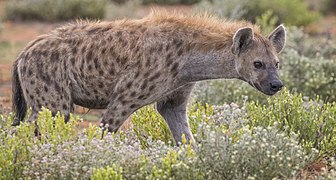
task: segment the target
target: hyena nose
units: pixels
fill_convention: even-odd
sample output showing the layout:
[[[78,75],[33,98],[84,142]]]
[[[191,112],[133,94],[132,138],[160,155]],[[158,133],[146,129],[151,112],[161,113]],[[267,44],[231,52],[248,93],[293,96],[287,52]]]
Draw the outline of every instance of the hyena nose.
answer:
[[[283,86],[283,84],[280,80],[276,80],[270,83],[270,88],[271,90],[276,92],[281,90]]]

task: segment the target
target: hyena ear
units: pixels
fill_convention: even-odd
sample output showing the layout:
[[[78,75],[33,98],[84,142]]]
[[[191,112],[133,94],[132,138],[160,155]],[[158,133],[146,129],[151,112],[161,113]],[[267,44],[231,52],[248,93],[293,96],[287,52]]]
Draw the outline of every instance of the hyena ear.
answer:
[[[280,53],[283,49],[285,45],[286,38],[286,34],[285,27],[283,25],[279,25],[275,30],[273,30],[268,37],[268,38],[271,42],[273,46],[274,46],[277,53]]]
[[[242,28],[238,29],[233,38],[233,44],[231,48],[231,52],[236,55],[241,54],[239,53],[245,52],[250,48],[253,42],[254,34],[253,36],[253,31],[251,28],[247,27],[246,28]]]

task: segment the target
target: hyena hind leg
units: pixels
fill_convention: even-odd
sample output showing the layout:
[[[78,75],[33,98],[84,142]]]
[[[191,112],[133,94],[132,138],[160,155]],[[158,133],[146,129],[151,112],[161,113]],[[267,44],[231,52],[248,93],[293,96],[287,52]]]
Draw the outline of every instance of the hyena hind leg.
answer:
[[[190,141],[195,142],[194,138],[190,130],[186,112],[186,108],[190,93],[191,93],[192,89],[194,86],[193,82],[192,84],[188,84],[184,86],[183,86],[170,94],[162,100],[157,102],[157,109],[159,113],[160,113],[167,123],[169,127],[174,139],[176,144],[182,143],[182,135],[184,134],[188,144]]]

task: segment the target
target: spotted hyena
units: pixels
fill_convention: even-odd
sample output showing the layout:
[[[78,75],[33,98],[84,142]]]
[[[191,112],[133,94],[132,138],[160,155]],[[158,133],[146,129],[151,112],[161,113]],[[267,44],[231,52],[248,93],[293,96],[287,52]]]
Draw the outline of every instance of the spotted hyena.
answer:
[[[266,37],[262,36],[257,26],[244,21],[236,22],[226,22],[212,17],[202,16],[186,16],[177,14],[159,13],[153,13],[147,17],[139,20],[122,20],[110,22],[79,22],[59,28],[49,34],[41,36],[30,43],[19,55],[13,66],[13,109],[15,113],[14,124],[18,124],[25,118],[27,107],[31,107],[32,111],[28,121],[35,121],[42,106],[46,107],[54,113],[60,111],[68,119],[76,104],[87,108],[98,109],[107,109],[102,120],[103,127],[114,133],[134,111],[146,105],[156,102],[158,111],[166,121],[176,142],[180,142],[183,133],[188,140],[193,140],[186,114],[186,107],[189,96],[194,86],[195,82],[203,80],[225,78],[225,79],[236,78],[247,82],[260,91],[271,96],[281,89],[283,85],[278,76],[279,62],[277,55],[283,49],[285,42],[285,30],[282,24]]]

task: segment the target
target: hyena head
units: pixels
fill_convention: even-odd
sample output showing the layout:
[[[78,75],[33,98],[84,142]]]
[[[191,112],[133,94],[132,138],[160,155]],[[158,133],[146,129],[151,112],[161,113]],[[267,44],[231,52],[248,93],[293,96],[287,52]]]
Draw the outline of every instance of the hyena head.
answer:
[[[282,50],[284,47],[286,36],[286,34],[284,26],[280,25],[272,32],[267,37],[263,37],[259,34],[255,34],[252,29],[248,27],[239,29],[235,34],[233,38],[233,44],[231,50],[235,57],[235,68],[241,79],[247,82],[252,86],[265,94],[269,95],[273,95],[282,89],[283,85],[282,81],[279,78],[279,60],[277,56]]]

